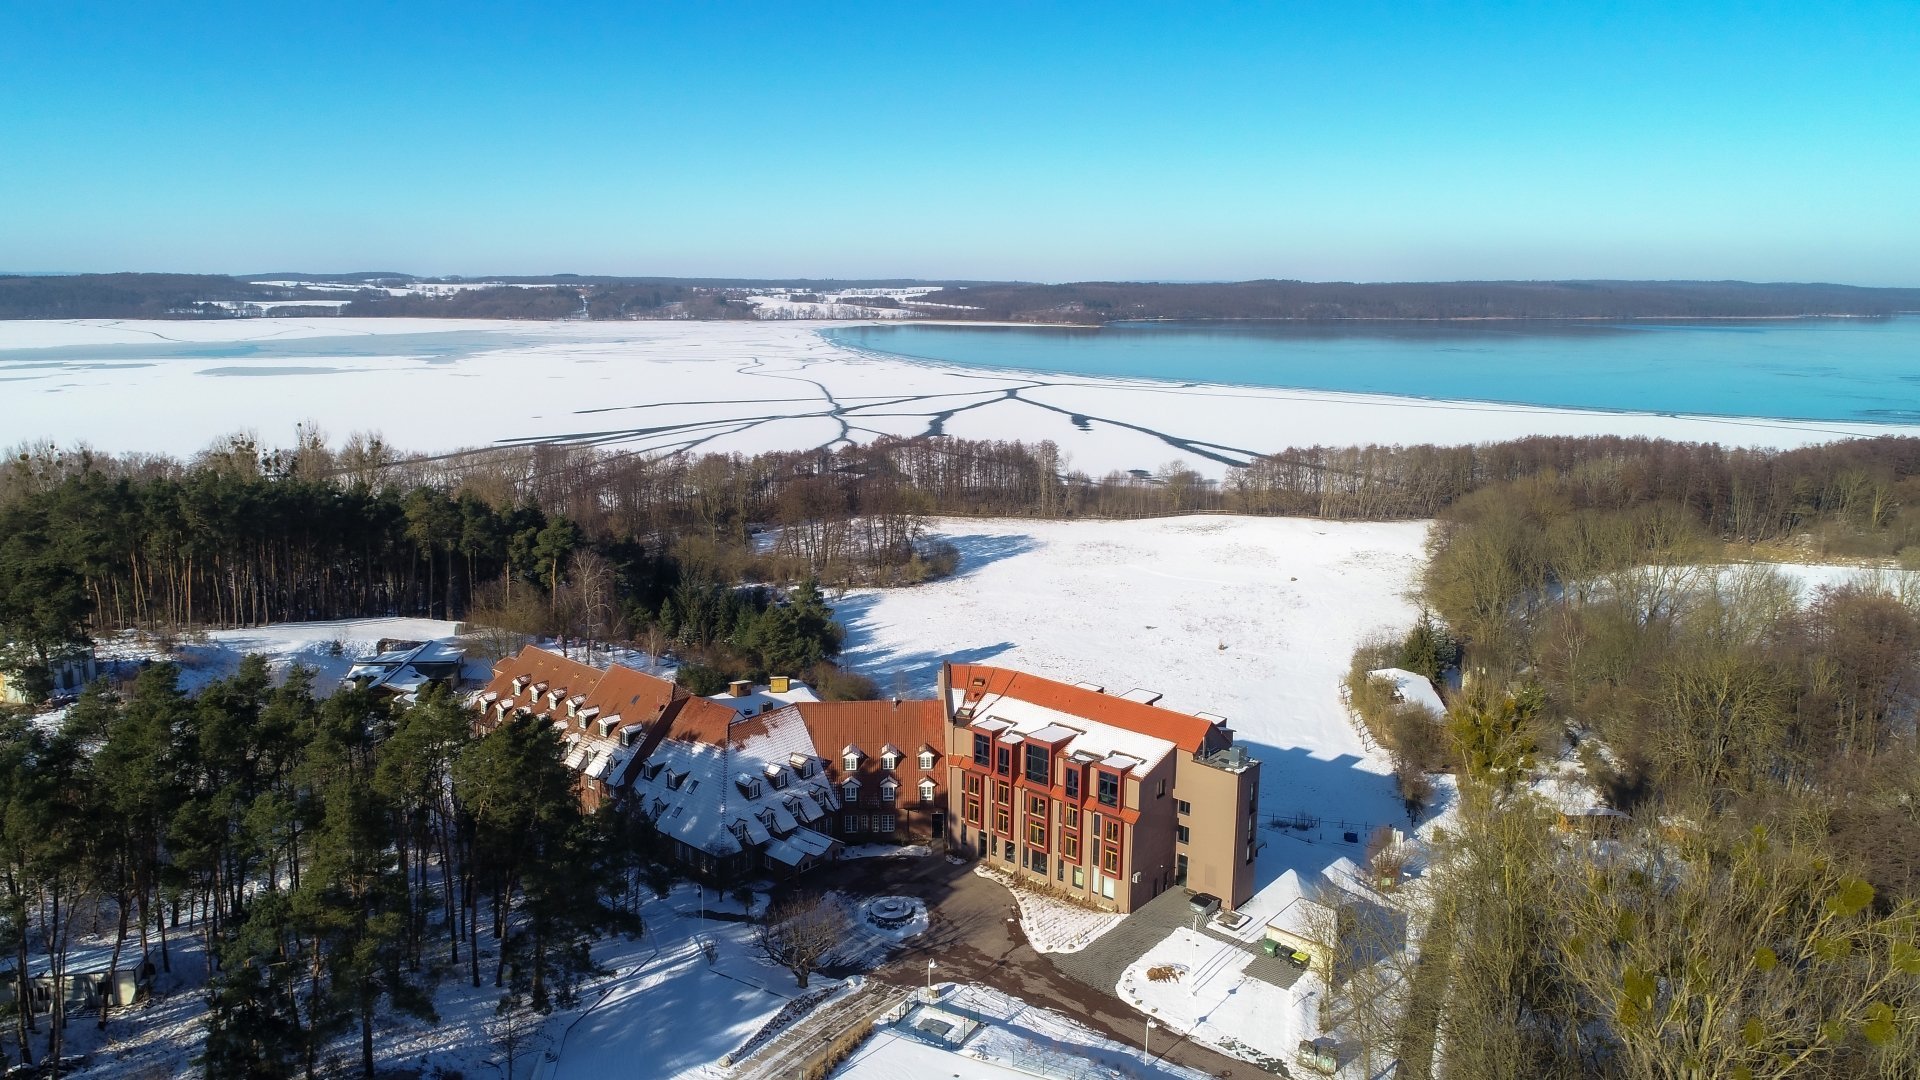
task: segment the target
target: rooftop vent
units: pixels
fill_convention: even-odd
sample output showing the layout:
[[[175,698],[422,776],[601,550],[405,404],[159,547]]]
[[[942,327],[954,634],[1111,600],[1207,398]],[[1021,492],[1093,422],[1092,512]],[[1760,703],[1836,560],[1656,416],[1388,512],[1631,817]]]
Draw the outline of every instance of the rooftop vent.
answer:
[[[787,676],[772,676],[769,680],[769,692],[779,694],[789,693],[791,687],[791,679]]]
[[[728,696],[739,698],[749,696],[752,691],[752,683],[748,680],[735,680],[728,683]]]
[[[1164,696],[1159,692],[1138,688],[1134,688],[1121,695],[1124,699],[1148,705],[1154,705]]]

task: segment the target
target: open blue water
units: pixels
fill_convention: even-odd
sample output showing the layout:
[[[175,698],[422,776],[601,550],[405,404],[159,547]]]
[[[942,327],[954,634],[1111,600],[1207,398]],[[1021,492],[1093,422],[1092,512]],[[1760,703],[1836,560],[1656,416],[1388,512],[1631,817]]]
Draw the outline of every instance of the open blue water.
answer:
[[[825,331],[837,343],[880,353],[961,365],[1059,374],[1115,376],[1646,412],[1897,423],[1920,423],[1920,316],[1907,318],[1605,323],[1582,321],[1472,322],[1135,322],[1092,328],[964,326],[909,324],[846,327]]]

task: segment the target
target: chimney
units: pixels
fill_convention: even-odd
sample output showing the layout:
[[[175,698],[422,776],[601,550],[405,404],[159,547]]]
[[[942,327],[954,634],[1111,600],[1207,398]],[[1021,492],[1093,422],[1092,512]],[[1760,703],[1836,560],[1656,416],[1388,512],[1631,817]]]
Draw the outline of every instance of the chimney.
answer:
[[[733,680],[728,685],[728,695],[737,698],[749,696],[752,691],[752,683],[748,680]]]

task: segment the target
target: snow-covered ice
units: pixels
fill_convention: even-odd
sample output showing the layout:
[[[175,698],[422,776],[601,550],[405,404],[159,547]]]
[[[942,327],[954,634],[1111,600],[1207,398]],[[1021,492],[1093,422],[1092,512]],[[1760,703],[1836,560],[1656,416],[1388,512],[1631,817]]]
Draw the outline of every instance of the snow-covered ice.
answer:
[[[792,449],[937,431],[964,437],[1056,441],[1075,468],[1095,475],[1183,460],[1206,475],[1223,475],[1229,463],[1291,446],[1474,441],[1538,434],[1639,434],[1747,445],[1793,446],[1854,434],[1904,434],[1920,427],[1654,415],[981,369],[882,356],[822,338],[816,322],[530,322],[424,319],[282,318],[206,321],[0,321],[0,429],[7,442],[42,438],[109,451],[158,451],[187,456],[243,426],[272,446],[290,443],[297,423],[312,421],[337,440],[354,431],[381,431],[389,445],[420,452],[533,441],[581,441],[639,451]]]

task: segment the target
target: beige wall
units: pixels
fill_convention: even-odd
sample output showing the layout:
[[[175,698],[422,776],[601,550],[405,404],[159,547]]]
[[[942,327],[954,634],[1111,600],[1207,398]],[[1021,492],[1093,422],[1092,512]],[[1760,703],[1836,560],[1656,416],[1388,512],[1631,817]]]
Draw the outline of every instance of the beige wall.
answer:
[[[1254,866],[1246,859],[1248,842],[1254,835],[1255,821],[1248,807],[1258,799],[1260,764],[1254,761],[1238,772],[1212,767],[1186,756],[1179,763],[1176,797],[1191,804],[1192,812],[1178,821],[1189,829],[1189,842],[1175,849],[1189,858],[1186,888],[1219,896],[1227,907],[1234,908],[1248,901],[1254,890]]]

